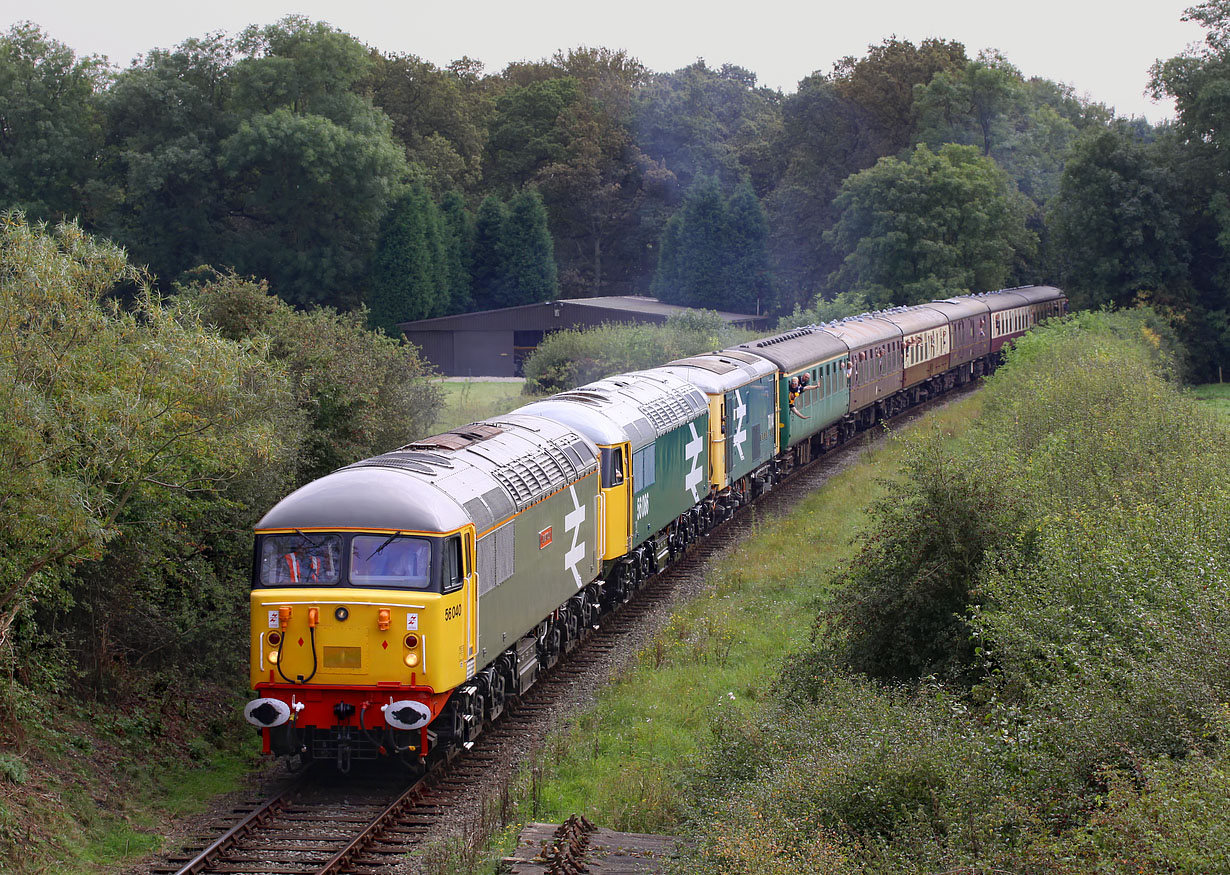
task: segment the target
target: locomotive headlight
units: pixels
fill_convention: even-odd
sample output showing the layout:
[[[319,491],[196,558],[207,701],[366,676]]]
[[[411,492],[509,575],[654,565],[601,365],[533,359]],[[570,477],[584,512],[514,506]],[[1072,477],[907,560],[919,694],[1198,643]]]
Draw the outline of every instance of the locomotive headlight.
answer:
[[[271,663],[276,665],[278,663],[279,655],[277,651],[273,651],[268,654],[268,658]]]
[[[414,668],[419,664],[420,659],[418,653],[410,652],[405,655],[403,661],[407,667]]]

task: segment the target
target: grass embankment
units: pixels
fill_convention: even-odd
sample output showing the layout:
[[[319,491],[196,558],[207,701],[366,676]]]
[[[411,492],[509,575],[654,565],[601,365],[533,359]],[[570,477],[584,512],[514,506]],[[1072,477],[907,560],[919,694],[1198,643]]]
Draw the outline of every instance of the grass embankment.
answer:
[[[819,606],[828,599],[829,591],[813,582],[829,580],[851,557],[853,540],[866,524],[867,507],[883,494],[900,460],[901,448],[894,440],[862,452],[859,462],[831,479],[784,517],[760,519],[756,535],[719,561],[707,581],[705,594],[678,609],[668,625],[637,657],[634,667],[601,694],[595,706],[578,717],[572,730],[553,739],[535,764],[524,817],[555,822],[577,812],[609,828],[641,832],[679,832],[685,805],[682,788],[701,751],[767,707],[784,657],[807,643]],[[960,433],[977,414],[978,397],[968,397],[932,413],[920,427]]]
[[[150,853],[160,850],[169,823],[204,810],[214,796],[240,787],[258,758],[250,730],[236,717],[234,703],[224,696],[209,704],[197,698],[191,705],[166,707],[160,712],[154,703],[131,703],[123,709],[104,705],[78,706],[70,702],[27,701],[18,706],[26,715],[13,750],[0,755],[0,872],[65,874],[122,871]]]

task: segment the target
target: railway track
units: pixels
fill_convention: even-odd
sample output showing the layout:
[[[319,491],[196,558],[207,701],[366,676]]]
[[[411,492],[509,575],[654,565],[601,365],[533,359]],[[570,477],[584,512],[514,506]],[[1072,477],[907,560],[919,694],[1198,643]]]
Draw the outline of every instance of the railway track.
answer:
[[[754,513],[744,510],[711,531],[676,562],[644,583],[634,598],[605,616],[602,623],[518,700],[511,701],[502,717],[481,734],[473,746],[416,781],[394,774],[355,770],[350,776],[337,776],[324,767],[309,768],[277,787],[267,799],[236,808],[230,820],[214,825],[220,835],[196,851],[187,851],[147,870],[152,874],[285,875],[348,873],[355,875],[415,871],[405,858],[442,833],[447,822],[458,822],[457,809],[473,805],[490,791],[494,772],[505,773],[512,768],[502,751],[513,749],[522,755],[544,737],[561,709],[560,701],[581,685],[596,688],[621,662],[619,656],[636,652],[635,643],[653,633],[670,602],[700,590],[711,561],[742,541],[761,519],[781,514],[856,459],[858,453],[881,438],[877,431],[868,431],[805,466],[754,503]],[[893,421],[896,427],[914,420],[932,408],[973,390],[974,383],[902,413]]]

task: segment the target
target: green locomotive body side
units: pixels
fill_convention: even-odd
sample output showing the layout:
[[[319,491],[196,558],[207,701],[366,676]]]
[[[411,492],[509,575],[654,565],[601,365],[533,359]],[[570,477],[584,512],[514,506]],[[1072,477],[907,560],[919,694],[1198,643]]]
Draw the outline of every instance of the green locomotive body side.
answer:
[[[633,453],[634,531],[633,542],[638,544],[664,528],[708,494],[708,439],[709,418],[707,409],[703,408],[697,418],[662,435],[648,445]]]

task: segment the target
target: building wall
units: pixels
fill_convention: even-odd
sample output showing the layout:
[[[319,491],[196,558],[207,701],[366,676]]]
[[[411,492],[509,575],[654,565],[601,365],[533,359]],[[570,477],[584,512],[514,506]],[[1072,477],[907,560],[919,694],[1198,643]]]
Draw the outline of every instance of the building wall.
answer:
[[[453,334],[454,363],[453,376],[514,376],[516,366],[513,347],[513,332],[511,328],[503,330],[471,331],[458,331]]]

